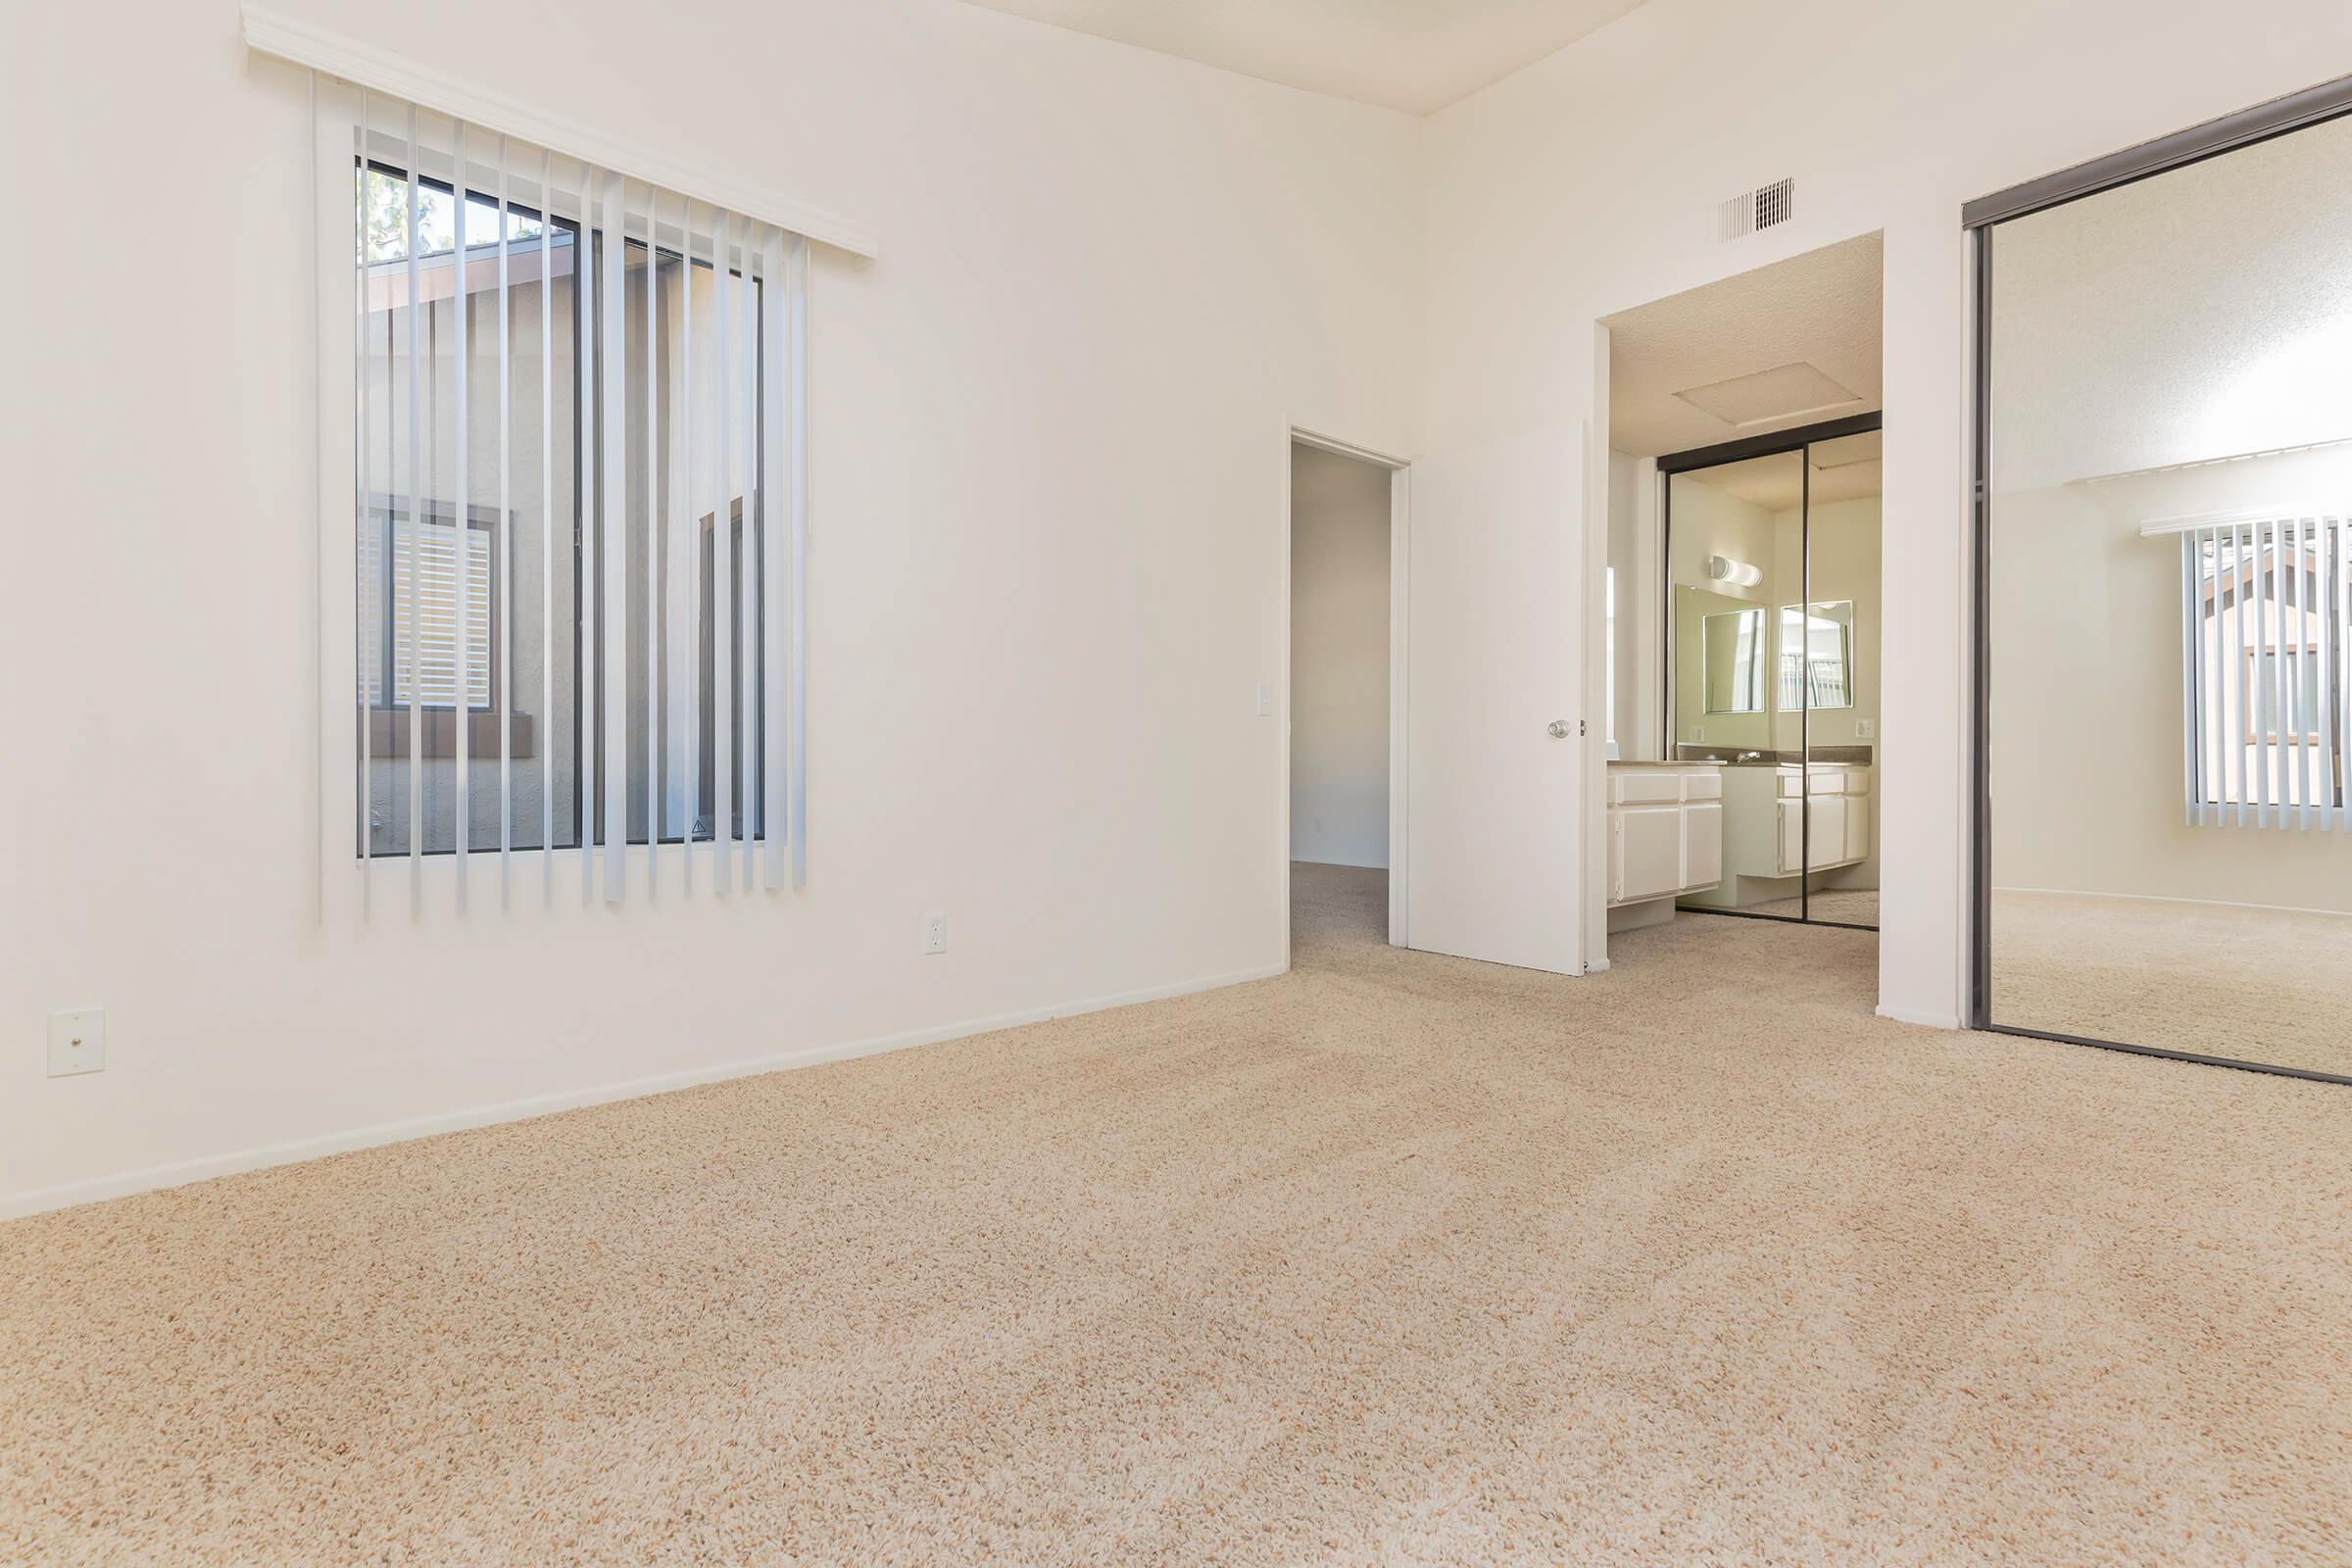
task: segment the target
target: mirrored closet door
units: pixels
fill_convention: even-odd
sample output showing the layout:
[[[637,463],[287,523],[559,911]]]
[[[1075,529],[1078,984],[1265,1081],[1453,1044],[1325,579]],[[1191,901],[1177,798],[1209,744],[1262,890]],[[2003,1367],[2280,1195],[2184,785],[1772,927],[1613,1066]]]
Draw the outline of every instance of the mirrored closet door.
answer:
[[[2352,1082],[2352,804],[2345,791],[2352,704],[2352,82],[2301,95],[2287,123],[2266,127],[2264,107],[1972,205],[1979,274],[1978,763],[1975,1024],[1981,1027]]]
[[[1717,886],[1683,898],[1682,909],[1876,929],[1878,922],[1878,667],[1881,530],[1879,416],[1868,416],[1661,460],[1667,564],[1666,758],[1710,762],[1723,767],[1723,874]]]

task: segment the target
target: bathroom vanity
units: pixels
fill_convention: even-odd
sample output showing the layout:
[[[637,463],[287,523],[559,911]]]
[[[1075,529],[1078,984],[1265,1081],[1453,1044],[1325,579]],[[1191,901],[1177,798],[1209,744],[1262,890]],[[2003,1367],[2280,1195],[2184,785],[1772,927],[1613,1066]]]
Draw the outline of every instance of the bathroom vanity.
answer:
[[[1725,766],[1716,762],[1611,762],[1607,769],[1608,902],[1613,929],[1671,918],[1676,898],[1716,888],[1723,876]],[[1616,911],[1643,906],[1639,914],[1621,920]]]
[[[1873,851],[1872,769],[1868,763],[1815,760],[1812,763],[1770,755],[1719,763],[1723,853],[1715,886],[1690,890],[1683,900],[1687,906],[1740,909],[1795,899],[1798,878],[1859,865],[1870,859]]]

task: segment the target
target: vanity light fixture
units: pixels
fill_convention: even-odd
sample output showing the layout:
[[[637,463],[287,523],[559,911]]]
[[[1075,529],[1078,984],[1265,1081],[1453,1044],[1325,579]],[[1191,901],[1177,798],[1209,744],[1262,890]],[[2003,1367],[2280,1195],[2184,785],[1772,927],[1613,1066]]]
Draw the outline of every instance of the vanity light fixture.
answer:
[[[1762,573],[1758,566],[1730,559],[1720,555],[1710,555],[1707,564],[1708,576],[1712,579],[1742,587],[1752,587],[1760,584]]]

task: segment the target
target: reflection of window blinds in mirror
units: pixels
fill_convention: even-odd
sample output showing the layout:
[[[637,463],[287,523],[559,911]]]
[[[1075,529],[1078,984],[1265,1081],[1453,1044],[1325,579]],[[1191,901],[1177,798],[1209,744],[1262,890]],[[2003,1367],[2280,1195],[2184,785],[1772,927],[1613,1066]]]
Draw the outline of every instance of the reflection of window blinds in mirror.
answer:
[[[2345,829],[2344,752],[2352,726],[2352,683],[2345,663],[2352,655],[2352,584],[2347,584],[2347,522],[2339,516],[2289,515],[2148,526],[2142,533],[2180,535],[2181,565],[2184,814],[2190,825]]]

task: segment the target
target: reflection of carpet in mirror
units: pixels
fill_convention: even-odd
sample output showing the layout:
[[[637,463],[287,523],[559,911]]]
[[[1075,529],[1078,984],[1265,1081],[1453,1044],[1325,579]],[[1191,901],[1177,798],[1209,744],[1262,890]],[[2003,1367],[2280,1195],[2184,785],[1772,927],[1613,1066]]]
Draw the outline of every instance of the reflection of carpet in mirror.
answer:
[[[1814,891],[1810,896],[1810,917],[1813,921],[1875,927],[1879,924],[1879,891],[1875,889],[1827,889]],[[1747,912],[1790,919],[1800,918],[1804,912],[1798,898],[1791,897],[1750,906]]]
[[[2004,892],[1993,897],[1991,1019],[1999,1024],[2352,1076],[2352,916],[2087,895]]]

